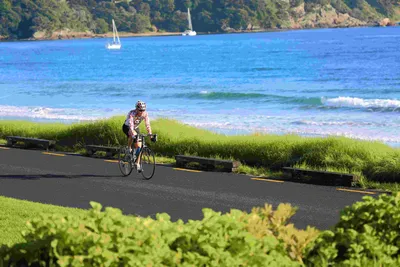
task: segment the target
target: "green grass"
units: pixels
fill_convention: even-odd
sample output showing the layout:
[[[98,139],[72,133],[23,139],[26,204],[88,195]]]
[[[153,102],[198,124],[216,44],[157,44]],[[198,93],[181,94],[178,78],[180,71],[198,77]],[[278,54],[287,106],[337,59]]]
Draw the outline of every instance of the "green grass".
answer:
[[[156,156],[156,163],[165,164],[175,164],[176,162],[175,158],[160,156]]]
[[[398,192],[400,192],[400,183],[382,183],[378,182],[370,181],[364,177],[362,177],[358,182],[358,186],[362,188],[369,189],[378,189],[391,192],[393,193]]]
[[[10,245],[24,241],[21,232],[27,229],[26,224],[27,221],[36,217],[44,213],[50,213],[71,214],[73,215],[86,212],[85,210],[73,208],[68,208],[57,206],[38,203],[23,200],[19,200],[0,196],[0,246],[5,244]]]
[[[266,168],[260,167],[251,167],[246,165],[242,165],[238,167],[236,173],[243,174],[252,175],[252,176],[268,178],[282,178],[282,172],[273,172]]]
[[[170,163],[174,162],[173,157],[178,154],[225,159],[238,160],[248,167],[241,167],[241,172],[256,175],[270,175],[279,171],[282,166],[304,166],[308,169],[331,170],[357,174],[365,178],[361,184],[363,186],[376,186],[385,181],[400,181],[400,150],[378,142],[361,141],[342,137],[313,138],[294,135],[272,135],[260,134],[228,136],[211,132],[186,125],[173,120],[163,119],[152,121],[153,133],[158,133],[158,143],[146,142],[160,157],[164,157]],[[0,139],[8,135],[16,135],[57,140],[59,150],[84,151],[84,144],[94,144],[116,146],[126,145],[126,137],[120,128],[124,120],[123,115],[108,119],[87,123],[78,123],[69,125],[57,123],[35,123],[23,121],[0,121]],[[395,190],[399,184],[392,184]],[[144,125],[140,129],[145,132]],[[390,184],[384,186],[390,188]]]

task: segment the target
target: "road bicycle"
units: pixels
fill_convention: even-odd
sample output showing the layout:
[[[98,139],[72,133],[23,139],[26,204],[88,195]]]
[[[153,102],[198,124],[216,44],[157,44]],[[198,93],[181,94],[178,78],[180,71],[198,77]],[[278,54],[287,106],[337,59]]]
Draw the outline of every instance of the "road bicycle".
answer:
[[[137,165],[136,149],[132,149],[132,152],[129,152],[128,146],[124,146],[119,149],[118,158],[118,162],[119,168],[123,176],[127,176],[131,174],[134,168],[138,173],[141,173],[144,179],[148,180],[152,178],[155,172],[155,167],[156,165],[154,152],[147,146],[145,141],[145,137],[153,137],[153,141],[156,142],[157,140],[157,135],[155,134],[150,135],[151,134],[140,134],[136,137],[142,142],[141,151],[139,155],[139,159],[140,165],[138,170]]]

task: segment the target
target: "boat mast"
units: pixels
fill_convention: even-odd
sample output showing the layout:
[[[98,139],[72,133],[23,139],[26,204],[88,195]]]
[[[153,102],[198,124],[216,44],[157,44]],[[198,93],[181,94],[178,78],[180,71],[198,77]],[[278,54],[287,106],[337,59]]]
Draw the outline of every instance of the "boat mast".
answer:
[[[120,41],[117,29],[116,25],[115,27],[115,31],[118,42],[119,45],[120,43]],[[115,23],[114,22],[114,24],[115,24]]]
[[[189,8],[188,7],[188,20],[189,28],[192,32],[193,31],[191,19],[190,12]]]
[[[116,33],[115,35],[116,28],[114,20],[112,18],[113,30],[113,41],[115,44],[115,39]]]

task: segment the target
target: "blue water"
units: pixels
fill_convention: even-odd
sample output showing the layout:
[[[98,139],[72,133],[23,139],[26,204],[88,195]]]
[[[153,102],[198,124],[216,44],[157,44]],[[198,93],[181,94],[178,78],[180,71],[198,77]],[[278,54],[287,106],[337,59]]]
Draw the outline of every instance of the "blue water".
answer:
[[[400,146],[400,27],[376,28],[325,29],[244,34],[204,35],[193,37],[149,37],[121,38],[122,49],[118,51],[105,50],[106,39],[6,42],[0,42],[0,119],[18,119],[42,121],[61,121],[66,123],[104,118],[116,115],[125,115],[139,98],[148,103],[150,118],[167,117],[198,127],[226,134],[244,134],[257,132],[279,134],[292,133],[308,136],[346,136],[359,139],[381,141],[393,146]]]

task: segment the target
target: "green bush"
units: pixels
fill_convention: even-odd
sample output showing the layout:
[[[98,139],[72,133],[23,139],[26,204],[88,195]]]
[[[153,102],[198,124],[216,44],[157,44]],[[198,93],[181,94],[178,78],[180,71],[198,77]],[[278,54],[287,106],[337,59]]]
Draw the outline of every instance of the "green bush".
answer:
[[[119,209],[106,208],[104,213],[100,204],[91,202],[92,208],[88,213],[73,216],[45,215],[28,223],[29,230],[24,235],[26,242],[15,245],[11,247],[3,246],[0,250],[0,266],[23,264],[39,266],[302,266],[302,253],[307,244],[315,238],[318,232],[312,228],[305,230],[296,230],[292,224],[287,225],[287,220],[294,214],[294,210],[287,204],[281,204],[275,212],[268,204],[263,208],[255,208],[250,214],[237,210],[222,215],[209,209],[203,209],[204,217],[201,221],[190,220],[187,224],[180,220],[172,223],[168,214],[157,214],[157,219],[124,216]]]
[[[95,20],[95,27],[94,32],[98,34],[103,34],[108,32],[109,30],[109,26],[105,20],[101,18]]]
[[[349,207],[345,208],[341,215],[340,221],[332,231],[326,231],[321,234],[309,248],[305,258],[306,266],[400,266],[400,193],[394,196],[382,195],[377,199],[370,197],[364,197],[364,202],[358,202]]]
[[[119,209],[107,208],[103,212],[100,204],[91,202],[92,209],[87,212],[64,216],[58,214],[44,215],[27,223],[28,229],[24,234],[24,242],[0,248],[0,267],[7,266],[304,266],[400,266],[400,193],[394,196],[382,195],[377,198],[367,197],[342,211],[339,223],[331,230],[320,233],[312,227],[300,231],[287,221],[296,211],[288,204],[280,204],[275,211],[270,204],[260,208],[254,208],[251,213],[234,210],[227,214],[223,214],[207,209],[203,209],[204,218],[200,220],[190,220],[186,223],[180,220],[172,223],[168,214],[157,214],[157,219],[124,216]]]
[[[133,18],[133,22],[130,29],[133,32],[137,33],[146,32],[150,30],[151,28],[151,24],[150,19],[149,17],[142,14],[135,14],[135,15]]]

